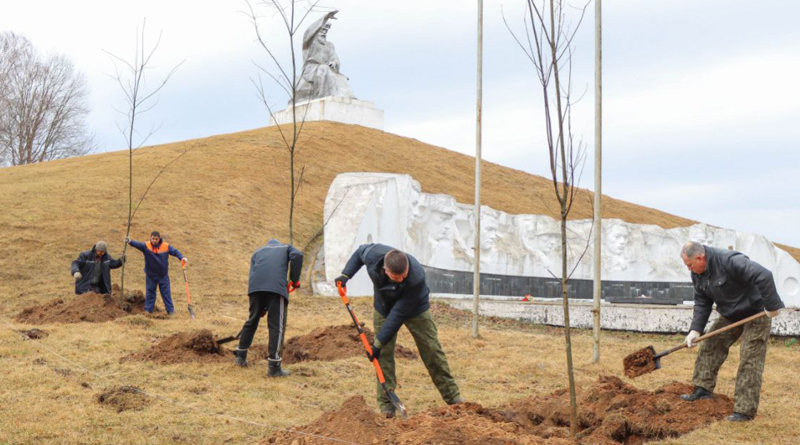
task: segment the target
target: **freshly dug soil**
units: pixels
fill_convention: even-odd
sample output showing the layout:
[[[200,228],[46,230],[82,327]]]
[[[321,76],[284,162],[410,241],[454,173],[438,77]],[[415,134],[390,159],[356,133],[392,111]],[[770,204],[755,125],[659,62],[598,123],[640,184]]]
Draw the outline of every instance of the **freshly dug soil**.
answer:
[[[680,400],[680,394],[691,392],[691,385],[674,382],[652,392],[638,389],[623,382],[618,377],[601,376],[596,384],[578,391],[578,420],[579,440],[569,438],[570,411],[568,390],[559,390],[549,395],[526,398],[498,408],[485,408],[477,404],[469,403],[438,408],[416,415],[406,420],[385,418],[377,413],[359,396],[349,398],[337,411],[325,413],[309,425],[294,428],[292,432],[278,432],[265,439],[262,444],[283,444],[310,445],[331,443],[329,438],[368,444],[374,443],[400,445],[445,444],[485,444],[610,445],[615,444],[638,445],[648,441],[680,436],[722,418],[731,412],[733,403],[729,397],[716,395],[711,399],[691,403]]]
[[[627,377],[634,378],[648,373],[654,371],[656,367],[654,349],[650,346],[649,346],[625,357],[623,361],[624,372]]]
[[[308,334],[288,339],[284,346],[283,359],[284,364],[291,364],[306,361],[332,361],[357,356],[365,356],[366,352],[354,324],[337,326],[326,326],[317,328]],[[418,358],[417,354],[408,348],[398,344],[395,352],[396,358],[414,359]],[[370,344],[374,341],[374,333],[368,328],[364,327],[362,322],[362,327]]]
[[[96,323],[109,321],[123,316],[144,313],[144,294],[140,291],[126,292],[124,305],[120,308],[120,286],[114,285],[111,294],[88,293],[66,298],[58,298],[45,303],[24,309],[16,316],[16,320],[23,323],[34,324],[67,323],[92,322]]]
[[[46,337],[50,334],[48,332],[35,328],[33,328],[29,330],[20,330],[19,332],[23,334],[30,339],[41,339]]]
[[[150,399],[143,393],[141,389],[135,386],[121,386],[114,387],[98,395],[97,400],[100,404],[114,409],[119,413],[128,410],[142,410],[150,403]]]
[[[134,354],[124,357],[120,361],[132,360],[151,361],[161,364],[169,364],[193,362],[232,362],[229,352],[218,345],[214,336],[208,328],[190,332],[178,333],[166,338],[143,353]]]

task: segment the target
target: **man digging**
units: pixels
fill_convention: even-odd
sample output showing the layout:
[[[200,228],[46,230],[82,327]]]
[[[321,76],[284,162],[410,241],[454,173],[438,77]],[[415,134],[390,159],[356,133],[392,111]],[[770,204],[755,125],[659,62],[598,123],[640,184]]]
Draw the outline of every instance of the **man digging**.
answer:
[[[689,242],[682,248],[681,257],[690,271],[694,289],[694,313],[690,332],[686,338],[687,347],[692,347],[706,325],[714,303],[720,316],[710,329],[715,330],[763,311],[767,312],[768,317],[761,317],[743,325],[707,339],[702,343],[697,357],[692,381],[695,387],[693,393],[682,395],[682,399],[691,402],[712,397],[719,369],[727,357],[730,348],[741,336],[742,340],[740,359],[735,388],[735,401],[733,413],[725,419],[732,422],[749,421],[755,417],[759,403],[762,378],[772,318],[778,315],[784,304],[777,293],[772,273],[768,270],[739,252],[708,247],[695,242]]]
[[[185,267],[188,261],[179,251],[168,243],[162,240],[159,231],[152,231],[148,242],[144,243],[125,238],[124,242],[143,253],[145,262],[146,289],[145,310],[148,314],[153,312],[156,298],[156,288],[160,291],[167,315],[173,315],[174,307],[172,301],[169,274],[169,255],[174,256],[180,260]]]
[[[234,352],[237,366],[247,367],[247,351],[251,345],[261,317],[267,314],[269,337],[268,377],[281,377],[290,375],[290,371],[281,370],[281,355],[286,322],[289,293],[288,289],[294,290],[300,287],[300,279],[303,261],[303,253],[291,245],[281,243],[273,238],[264,246],[255,251],[251,259],[248,290],[249,302],[249,317],[242,328],[238,346]],[[287,284],[287,274],[290,280]]]
[[[91,249],[80,253],[77,259],[72,262],[71,267],[71,273],[75,281],[75,294],[81,294],[92,292],[103,294],[107,294],[112,292],[110,269],[120,268],[125,261],[124,256],[119,259],[114,259],[108,252],[107,242],[102,241],[98,241]]]
[[[429,290],[422,265],[412,256],[388,246],[379,244],[366,244],[359,247],[346,264],[341,276],[334,281],[343,287],[364,265],[374,287],[374,300],[373,323],[376,334],[370,359],[377,359],[384,374],[387,388],[393,391],[396,387],[395,362],[395,349],[397,333],[403,324],[407,327],[417,345],[421,358],[444,401],[449,405],[463,403],[458,387],[451,373],[447,359],[438,338],[438,331],[431,315],[429,300]],[[377,387],[377,399],[381,412],[388,418],[394,417],[395,409],[378,382]]]

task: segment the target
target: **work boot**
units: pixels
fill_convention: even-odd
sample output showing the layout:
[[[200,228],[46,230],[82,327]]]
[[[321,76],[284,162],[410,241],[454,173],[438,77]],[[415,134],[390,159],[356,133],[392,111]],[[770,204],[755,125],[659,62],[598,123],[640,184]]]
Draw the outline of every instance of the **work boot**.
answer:
[[[235,351],[234,349],[235,360],[235,364],[240,367],[246,367],[248,366],[247,357],[247,349],[242,350],[238,349],[236,349]]]
[[[727,417],[726,416],[726,421],[733,422],[745,422],[753,420],[753,417],[752,417],[748,415],[736,412],[733,413],[733,414]]]
[[[381,409],[381,415],[385,416],[386,419],[390,419],[395,417],[396,414],[395,409],[391,408],[385,408]]]
[[[699,400],[705,399],[709,399],[713,397],[713,393],[701,387],[696,386],[692,394],[685,394],[681,395],[681,399],[686,401],[693,402]]]
[[[461,397],[459,396],[454,399],[450,401],[446,402],[449,405],[453,405],[458,404],[465,403],[464,399]]]
[[[268,377],[283,377],[288,376],[292,373],[290,371],[281,369],[281,359],[276,360],[271,358],[267,360],[269,361],[268,370]]]

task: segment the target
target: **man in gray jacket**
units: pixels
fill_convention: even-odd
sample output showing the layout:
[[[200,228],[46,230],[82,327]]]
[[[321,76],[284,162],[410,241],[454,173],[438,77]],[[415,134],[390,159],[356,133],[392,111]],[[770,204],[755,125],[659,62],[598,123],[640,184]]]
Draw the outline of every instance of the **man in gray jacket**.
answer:
[[[251,345],[261,317],[267,314],[269,334],[269,364],[268,377],[288,376],[290,372],[281,369],[281,352],[286,321],[289,291],[301,287],[299,282],[303,260],[303,253],[289,244],[283,244],[272,238],[266,245],[256,250],[252,256],[249,277],[249,316],[240,333],[239,345],[234,352],[237,366],[247,366],[247,351]]]
[[[767,311],[767,317],[758,318],[744,325],[717,335],[702,342],[696,361],[693,377],[694,393],[681,396],[683,400],[692,402],[712,397],[719,369],[727,357],[729,349],[741,336],[742,340],[739,369],[737,373],[733,413],[725,420],[732,421],[749,421],[755,417],[759,403],[762,377],[772,318],[778,315],[780,310],[785,307],[777,292],[772,273],[768,270],[739,252],[708,247],[694,242],[688,242],[681,251],[682,259],[691,272],[691,277],[694,287],[694,313],[690,332],[686,339],[687,346],[692,347],[707,323],[714,304],[720,316],[710,329],[716,330],[763,311]]]

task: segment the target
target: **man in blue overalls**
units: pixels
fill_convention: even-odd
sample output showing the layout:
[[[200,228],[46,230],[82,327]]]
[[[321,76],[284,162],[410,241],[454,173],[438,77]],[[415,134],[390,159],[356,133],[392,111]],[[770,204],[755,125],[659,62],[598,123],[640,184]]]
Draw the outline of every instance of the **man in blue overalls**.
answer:
[[[151,314],[154,308],[156,296],[156,288],[159,288],[166,311],[171,316],[174,312],[174,308],[171,297],[170,282],[168,271],[168,261],[169,255],[177,257],[185,266],[188,261],[179,251],[162,240],[159,232],[153,231],[148,242],[144,243],[125,238],[125,242],[131,246],[143,252],[145,261],[146,288],[145,311]]]

